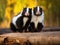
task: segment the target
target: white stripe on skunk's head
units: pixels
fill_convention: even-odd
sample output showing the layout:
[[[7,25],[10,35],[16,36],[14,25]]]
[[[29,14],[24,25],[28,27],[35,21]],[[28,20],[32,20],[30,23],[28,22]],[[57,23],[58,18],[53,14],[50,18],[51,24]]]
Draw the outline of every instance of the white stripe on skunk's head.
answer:
[[[33,15],[32,14],[32,9],[30,8],[23,8],[23,10],[22,15],[26,17]]]
[[[42,15],[42,8],[38,6],[36,8],[35,6],[33,10],[34,14],[34,15],[38,16]]]
[[[37,9],[38,13],[40,9],[38,5]]]

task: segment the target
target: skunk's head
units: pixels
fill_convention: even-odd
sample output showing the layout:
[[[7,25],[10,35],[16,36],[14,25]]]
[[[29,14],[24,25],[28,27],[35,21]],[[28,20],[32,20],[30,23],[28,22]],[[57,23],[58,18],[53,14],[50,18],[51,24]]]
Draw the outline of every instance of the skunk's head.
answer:
[[[32,9],[30,8],[23,8],[22,15],[22,16],[27,17],[31,16],[32,14]]]
[[[36,7],[34,7],[33,11],[34,15],[38,16],[42,15],[42,8],[38,6]]]

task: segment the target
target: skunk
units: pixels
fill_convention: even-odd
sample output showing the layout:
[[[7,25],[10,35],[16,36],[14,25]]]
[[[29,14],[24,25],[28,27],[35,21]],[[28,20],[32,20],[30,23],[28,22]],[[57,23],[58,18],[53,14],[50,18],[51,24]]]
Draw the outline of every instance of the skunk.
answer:
[[[32,11],[32,17],[29,27],[29,31],[32,32],[40,32],[42,29],[44,25],[44,13],[41,7],[37,6],[38,7],[34,7]]]
[[[16,32],[16,31],[20,32],[24,32],[22,31],[27,32],[27,29],[29,24],[31,20],[32,13],[32,9],[28,8],[23,8],[23,11],[20,13],[22,14],[20,14],[15,17],[14,16],[10,25],[12,31]]]

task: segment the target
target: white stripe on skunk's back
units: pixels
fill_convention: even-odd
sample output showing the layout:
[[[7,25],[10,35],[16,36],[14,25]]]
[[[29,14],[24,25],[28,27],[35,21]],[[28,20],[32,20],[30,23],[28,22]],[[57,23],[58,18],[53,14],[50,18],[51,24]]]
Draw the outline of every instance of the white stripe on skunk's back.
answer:
[[[25,16],[23,19],[23,26],[25,26],[25,25],[28,20],[27,16],[26,18]]]
[[[15,26],[16,24],[17,19],[22,15],[20,14],[18,15],[14,17],[13,16],[12,22]]]

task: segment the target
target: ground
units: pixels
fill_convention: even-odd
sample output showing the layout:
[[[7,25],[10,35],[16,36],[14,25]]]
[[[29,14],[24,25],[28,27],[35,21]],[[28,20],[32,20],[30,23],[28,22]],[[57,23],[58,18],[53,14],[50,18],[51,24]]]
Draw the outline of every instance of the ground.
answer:
[[[4,31],[5,33],[3,33],[3,34],[1,33],[1,35],[0,35],[0,45],[14,45],[15,44],[15,45],[60,45],[60,32],[58,28],[50,28],[50,31],[47,31],[47,30],[49,30],[49,28],[43,28],[46,29],[44,31],[38,32],[37,33],[31,33],[30,31],[29,33],[18,33],[18,32],[17,33],[14,33],[10,31]],[[6,29],[6,30],[9,30],[9,29]],[[46,30],[46,31],[45,31]]]

